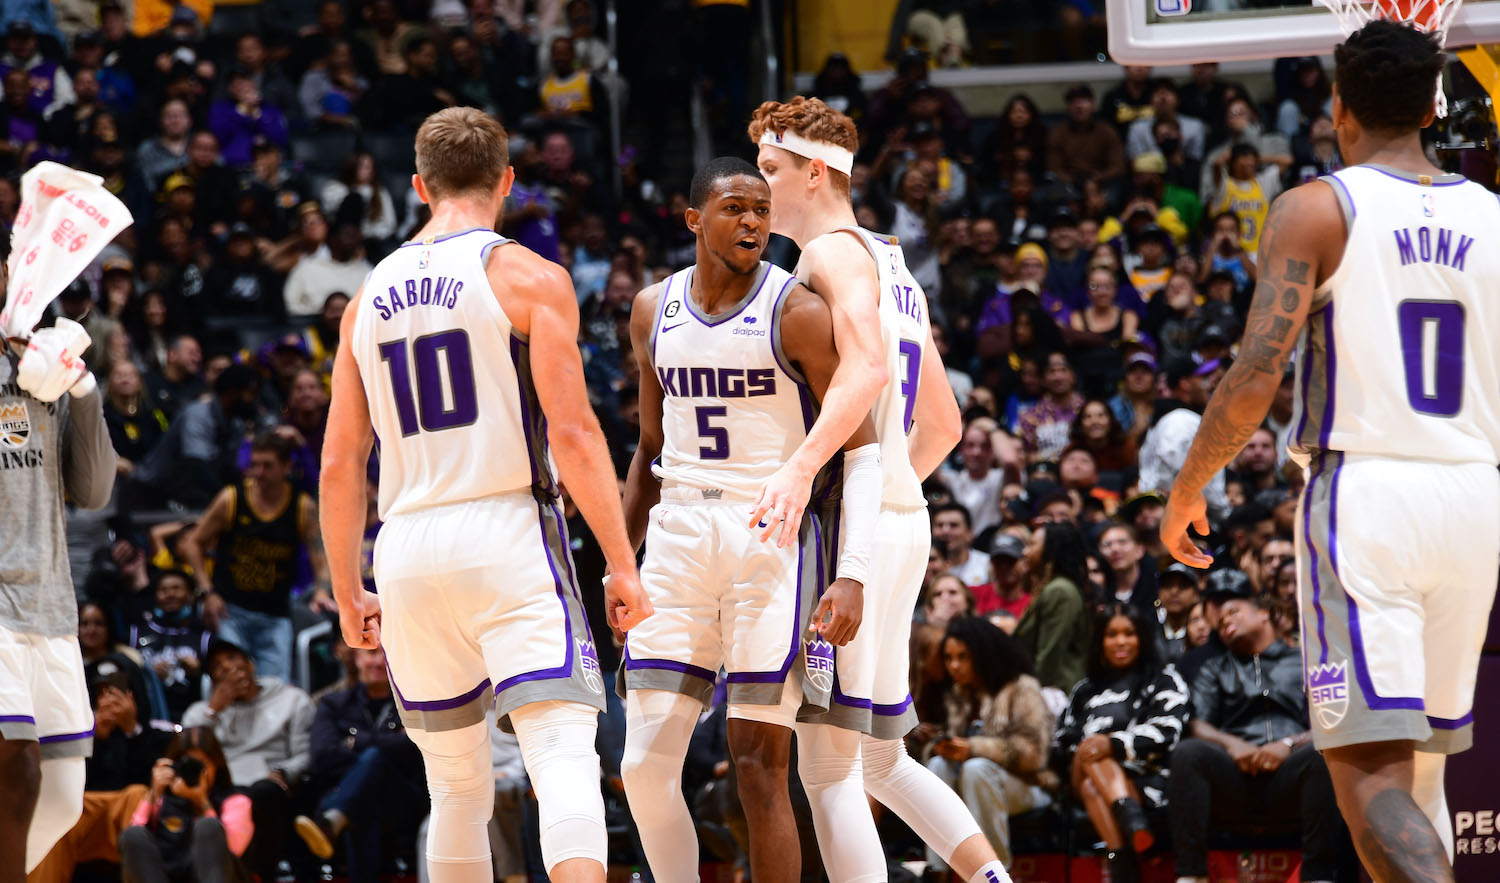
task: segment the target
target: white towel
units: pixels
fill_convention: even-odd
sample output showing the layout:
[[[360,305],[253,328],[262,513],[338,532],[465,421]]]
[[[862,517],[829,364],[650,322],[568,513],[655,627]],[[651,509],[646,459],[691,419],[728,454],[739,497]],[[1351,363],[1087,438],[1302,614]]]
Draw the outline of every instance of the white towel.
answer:
[[[21,203],[12,235],[5,310],[0,311],[0,331],[7,337],[27,339],[52,300],[77,277],[117,234],[134,221],[124,204],[104,188],[100,177],[45,160],[26,172],[22,178]]]

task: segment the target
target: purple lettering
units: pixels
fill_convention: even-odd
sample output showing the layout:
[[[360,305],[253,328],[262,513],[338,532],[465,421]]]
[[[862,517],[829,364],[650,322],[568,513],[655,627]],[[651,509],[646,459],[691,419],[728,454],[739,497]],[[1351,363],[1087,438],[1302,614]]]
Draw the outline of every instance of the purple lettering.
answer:
[[[415,281],[409,279],[405,281],[405,288],[407,307],[415,307],[418,303],[418,295]]]
[[[388,307],[383,303],[381,296],[377,295],[372,299],[372,305],[380,314],[382,319],[390,319],[392,314]]]
[[[1453,268],[1461,271],[1465,270],[1465,261],[1468,250],[1474,244],[1475,240],[1471,237],[1460,235],[1459,243],[1449,266]]]
[[[691,396],[695,397],[708,396],[712,397],[717,396],[715,380],[717,375],[713,368],[688,368],[690,378]]]
[[[738,398],[745,397],[744,369],[720,368],[718,372],[718,384],[720,396],[724,398]]]
[[[392,286],[388,288],[391,301],[391,311],[398,312],[404,308],[401,296],[395,287]]]
[[[1401,263],[1403,266],[1416,262],[1416,256],[1412,244],[1411,236],[1408,230],[1403,229],[1394,231],[1396,242],[1399,252]]]
[[[748,369],[747,374],[747,396],[758,396],[775,394],[775,370],[770,368],[763,368],[759,369]]]
[[[428,305],[432,303],[433,299],[433,287],[431,278],[422,278],[419,284],[419,303],[423,305]]]
[[[1446,228],[1439,228],[1435,256],[1435,261],[1442,264],[1448,264],[1450,261],[1450,250],[1452,238],[1452,231]]]
[[[677,396],[678,394],[674,383],[675,369],[667,368],[665,369],[657,367],[657,371],[664,394],[668,396]]]

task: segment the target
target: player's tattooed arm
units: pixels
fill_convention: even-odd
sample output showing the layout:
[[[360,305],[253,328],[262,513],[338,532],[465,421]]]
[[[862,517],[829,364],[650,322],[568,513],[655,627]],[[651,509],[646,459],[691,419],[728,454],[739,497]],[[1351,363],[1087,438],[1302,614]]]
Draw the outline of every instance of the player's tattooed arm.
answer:
[[[640,430],[639,442],[628,471],[624,497],[624,512],[629,539],[633,549],[639,550],[645,538],[650,510],[660,499],[660,485],[651,470],[651,464],[660,453],[663,445],[662,415],[664,394],[652,361],[651,335],[663,286],[658,283],[640,292],[635,299],[632,309],[630,331],[634,353],[639,369],[638,407]]]
[[[1272,204],[1260,241],[1258,265],[1259,276],[1236,361],[1213,393],[1186,461],[1173,489],[1199,493],[1219,470],[1235,458],[1264,419],[1302,330],[1319,280],[1327,277],[1337,265],[1343,242],[1342,216],[1330,185],[1318,182],[1285,193]]]
[[[1397,788],[1389,788],[1374,795],[1364,809],[1363,817],[1355,825],[1362,830],[1355,831],[1358,854],[1368,869],[1380,880],[1402,880],[1441,883],[1455,879],[1444,846],[1425,815],[1407,792]]]

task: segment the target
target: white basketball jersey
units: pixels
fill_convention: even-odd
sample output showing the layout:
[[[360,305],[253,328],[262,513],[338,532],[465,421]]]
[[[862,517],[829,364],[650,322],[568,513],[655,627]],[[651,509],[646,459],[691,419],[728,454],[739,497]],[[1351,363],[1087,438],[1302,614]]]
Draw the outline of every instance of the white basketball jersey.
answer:
[[[365,282],[349,346],[360,369],[380,454],[379,511],[382,519],[422,509],[532,488],[555,494],[556,482],[547,452],[544,420],[532,386],[528,346],[500,307],[486,277],[485,262],[492,247],[508,241],[491,231],[475,228],[404,244],[376,266]]]
[[[1291,448],[1301,461],[1319,451],[1334,451],[1441,462],[1500,463],[1500,200],[1485,188],[1458,175],[1422,177],[1378,166],[1355,166],[1325,177],[1343,205],[1349,235],[1339,267],[1317,294],[1299,345]]]
[[[877,266],[880,292],[879,309],[883,355],[889,378],[875,405],[874,416],[883,470],[882,502],[903,507],[922,507],[926,504],[920,481],[910,462],[908,442],[919,385],[923,358],[931,354],[924,352],[929,335],[929,319],[925,294],[908,269],[896,238],[883,236],[859,227],[839,228],[856,234],[871,252]]]
[[[797,279],[784,270],[762,261],[757,279],[746,299],[715,317],[707,317],[692,299],[690,287],[694,270],[691,266],[668,278],[659,302],[651,336],[652,362],[663,390],[663,448],[652,472],[662,480],[708,491],[718,490],[724,498],[755,499],[763,483],[793,455],[813,422],[813,402],[800,373],[785,356],[780,347],[780,311]]]

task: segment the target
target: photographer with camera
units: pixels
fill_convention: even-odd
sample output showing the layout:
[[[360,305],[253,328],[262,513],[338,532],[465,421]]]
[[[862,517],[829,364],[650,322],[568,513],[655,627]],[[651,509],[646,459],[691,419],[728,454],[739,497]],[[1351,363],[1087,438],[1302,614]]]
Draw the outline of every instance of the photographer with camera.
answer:
[[[248,873],[237,857],[243,855],[254,834],[250,798],[234,787],[226,758],[211,728],[191,727],[178,734],[153,769],[150,790],[136,810],[132,826],[119,837],[124,883],[161,883],[190,880],[200,883],[225,883],[247,879]]]

